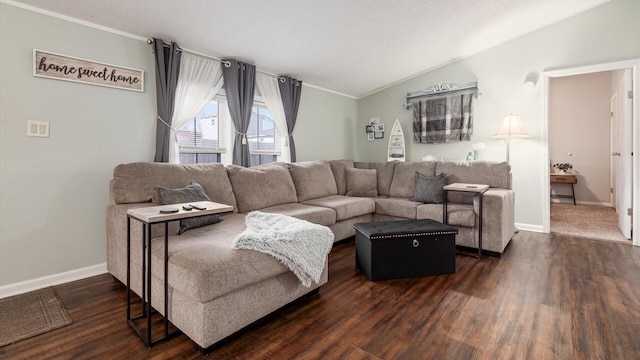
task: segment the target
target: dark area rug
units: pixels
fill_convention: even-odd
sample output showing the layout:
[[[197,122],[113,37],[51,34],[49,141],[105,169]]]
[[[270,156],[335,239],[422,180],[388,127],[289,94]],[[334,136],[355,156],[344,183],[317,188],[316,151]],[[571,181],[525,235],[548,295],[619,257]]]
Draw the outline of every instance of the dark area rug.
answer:
[[[64,308],[60,300],[56,296],[51,288],[45,288],[38,290],[1,299],[0,300],[0,346],[11,344],[73,323],[71,319]]]

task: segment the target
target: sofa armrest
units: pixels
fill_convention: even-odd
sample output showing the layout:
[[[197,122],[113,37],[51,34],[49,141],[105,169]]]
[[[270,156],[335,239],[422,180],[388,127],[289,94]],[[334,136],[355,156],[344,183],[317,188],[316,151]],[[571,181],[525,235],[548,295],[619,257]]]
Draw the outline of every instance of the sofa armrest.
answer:
[[[515,193],[511,190],[499,188],[491,188],[484,193],[483,202],[483,249],[500,253],[501,254],[515,233],[514,218]],[[479,197],[474,197],[474,204],[475,211],[479,212]]]

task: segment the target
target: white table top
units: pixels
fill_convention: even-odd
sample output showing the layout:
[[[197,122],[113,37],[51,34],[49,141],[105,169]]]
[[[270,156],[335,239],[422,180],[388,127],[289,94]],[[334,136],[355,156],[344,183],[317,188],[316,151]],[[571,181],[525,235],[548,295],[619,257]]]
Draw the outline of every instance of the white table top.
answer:
[[[478,193],[482,193],[486,191],[489,187],[489,185],[481,184],[459,183],[453,183],[443,187],[444,190],[449,191],[471,192]]]
[[[233,206],[207,201],[196,201],[198,202],[193,202],[177,204],[154,206],[140,208],[128,209],[127,214],[136,219],[149,223],[163,222],[163,221],[183,219],[197,216],[208,215],[233,211]],[[199,210],[195,209],[187,211],[182,208],[183,205],[188,205],[191,204],[204,207],[207,209],[205,210]],[[165,214],[160,212],[161,209],[179,209],[179,212]]]

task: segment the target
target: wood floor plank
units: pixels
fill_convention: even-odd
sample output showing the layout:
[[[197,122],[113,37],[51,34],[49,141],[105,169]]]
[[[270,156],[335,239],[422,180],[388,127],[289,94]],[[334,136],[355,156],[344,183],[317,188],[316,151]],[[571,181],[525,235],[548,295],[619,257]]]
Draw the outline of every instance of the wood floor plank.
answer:
[[[268,321],[244,332],[213,351],[208,358],[217,359],[566,359],[639,359],[640,352],[640,248],[625,244],[585,239],[555,234],[540,234],[521,231],[514,238],[501,259],[486,257],[480,260],[461,256],[456,257],[456,274],[371,282],[355,267],[355,252],[352,240],[335,245],[329,257],[329,282],[315,295],[286,308]],[[124,286],[108,274],[53,287],[74,322],[70,325],[33,338],[0,348],[0,359],[58,358],[63,359],[117,359],[124,358],[173,359],[205,359],[194,343],[183,334],[148,349],[125,322],[126,298]]]

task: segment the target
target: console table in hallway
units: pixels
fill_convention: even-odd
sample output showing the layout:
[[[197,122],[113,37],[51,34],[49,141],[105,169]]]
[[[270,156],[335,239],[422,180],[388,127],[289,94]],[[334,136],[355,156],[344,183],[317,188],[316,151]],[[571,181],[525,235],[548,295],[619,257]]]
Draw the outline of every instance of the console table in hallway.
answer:
[[[571,195],[551,195],[551,198],[568,198],[573,199],[574,207],[576,204],[574,186],[577,182],[576,176],[572,174],[550,174],[550,184],[556,183],[567,184],[571,186]]]

